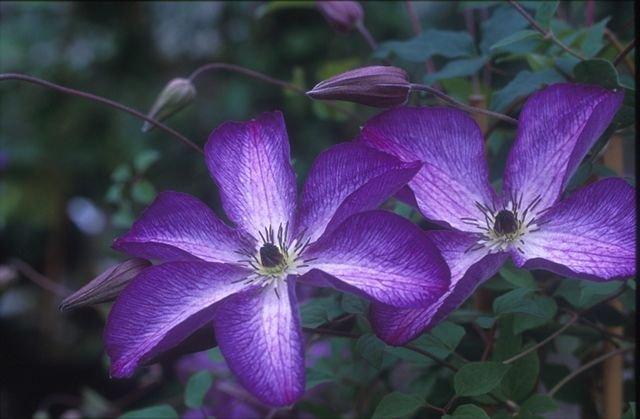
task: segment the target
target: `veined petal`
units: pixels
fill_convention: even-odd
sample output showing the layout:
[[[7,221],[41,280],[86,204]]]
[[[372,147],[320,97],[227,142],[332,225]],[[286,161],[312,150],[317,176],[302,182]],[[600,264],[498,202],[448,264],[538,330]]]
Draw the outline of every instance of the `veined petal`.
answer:
[[[245,293],[238,294],[221,303],[216,312],[214,320],[216,335],[220,349],[230,368],[244,387],[264,403],[275,406],[282,406],[292,404],[304,393],[305,379],[303,341],[295,292],[295,284],[292,279],[286,283],[280,282],[275,289],[269,286]]]
[[[486,249],[472,250],[466,251],[476,243],[477,238],[467,233],[452,231],[430,231],[426,233],[442,253],[443,257],[450,267],[452,276],[449,288],[440,298],[428,307],[419,309],[400,309],[387,305],[378,303],[371,305],[370,319],[375,332],[385,342],[392,345],[404,345],[440,322],[472,295],[478,285],[495,274],[509,255],[505,253],[498,253],[488,254]]]
[[[408,182],[420,168],[420,163],[405,163],[390,155],[360,144],[344,143],[333,147],[319,155],[310,171],[302,193],[296,228],[297,232],[306,231],[305,237],[313,242],[324,233],[332,230],[349,216],[355,213],[376,208]]]
[[[205,147],[206,162],[211,175],[219,187],[223,206],[229,218],[241,228],[256,238],[259,233],[270,227],[275,230],[293,220],[296,198],[296,188],[295,175],[290,162],[289,144],[284,120],[281,113],[277,112],[264,113],[257,118],[246,122],[225,122],[212,132]]]
[[[243,268],[232,265],[197,261],[195,262],[171,262],[146,268],[120,295],[111,309],[105,328],[104,337],[106,350],[111,359],[111,374],[116,377],[126,377],[132,375],[138,365],[162,352],[175,346],[213,318],[213,305],[224,298],[247,288],[241,281],[251,272]]]
[[[495,193],[489,184],[487,163],[484,154],[484,143],[481,131],[473,119],[461,111],[449,108],[420,108],[402,107],[390,110],[373,118],[366,123],[358,140],[378,149],[394,155],[405,161],[421,160],[424,164],[418,173],[409,183],[409,187],[413,190],[419,209],[426,218],[462,231],[469,231],[471,227],[463,221],[464,217],[479,220],[485,219],[476,202],[493,208]]]
[[[302,256],[313,270],[303,278],[317,285],[327,284],[348,292],[355,292],[370,299],[398,307],[418,307],[428,305],[436,301],[446,290],[449,284],[449,269],[436,248],[420,229],[409,221],[393,213],[382,211],[368,211],[351,216],[331,233],[325,235],[308,249]],[[317,270],[323,271],[326,275],[317,274]]]
[[[129,232],[114,241],[113,248],[135,256],[163,261],[194,260],[199,259],[212,262],[234,263],[240,258],[235,251],[252,247],[252,242],[219,220],[212,210],[199,200],[187,194],[169,191],[162,192],[133,225]]]
[[[535,211],[541,211],[553,205],[559,198],[567,183],[590,148],[607,127],[622,103],[623,92],[614,92],[595,86],[572,84],[555,84],[531,96],[525,104],[520,115],[517,137],[508,157],[505,171],[503,187],[505,204],[509,201],[521,200],[521,208],[525,208],[539,198]]]
[[[622,179],[616,178],[608,178],[589,185],[575,192],[549,209],[539,220],[540,229],[524,236],[524,245],[520,246],[523,252],[511,251],[516,265],[531,269],[541,268],[566,276],[602,281],[623,278],[635,275],[636,269],[636,232],[635,197],[634,188]]]

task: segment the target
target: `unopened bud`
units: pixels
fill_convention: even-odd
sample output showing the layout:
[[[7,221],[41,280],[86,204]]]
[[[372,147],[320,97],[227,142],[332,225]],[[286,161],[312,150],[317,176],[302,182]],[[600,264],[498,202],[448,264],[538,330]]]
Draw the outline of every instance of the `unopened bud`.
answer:
[[[316,1],[316,5],[317,7],[331,27],[337,31],[342,32],[348,32],[354,29],[357,24],[363,20],[364,13],[362,8],[358,2],[354,1]]]
[[[80,307],[107,302],[115,300],[121,291],[143,270],[151,265],[150,261],[140,258],[132,258],[111,267],[77,291],[63,300],[59,306],[59,310],[66,311]]]
[[[196,94],[196,90],[194,85],[189,79],[179,78],[175,78],[168,83],[157,98],[147,116],[158,121],[162,121],[185,107],[192,102]],[[153,129],[153,123],[145,122],[142,128],[143,133]]]
[[[389,66],[368,66],[344,72],[319,83],[306,94],[311,98],[319,100],[337,100],[353,102],[375,107],[387,108],[397,106],[406,103],[411,86],[406,72],[400,68]]]

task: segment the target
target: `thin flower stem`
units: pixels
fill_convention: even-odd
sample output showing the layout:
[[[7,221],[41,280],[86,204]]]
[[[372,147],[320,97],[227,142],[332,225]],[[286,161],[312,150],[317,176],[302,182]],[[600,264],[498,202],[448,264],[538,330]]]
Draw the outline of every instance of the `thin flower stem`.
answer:
[[[509,123],[515,125],[519,124],[517,120],[506,115],[483,109],[470,106],[458,101],[442,92],[429,86],[418,84],[411,84],[411,90],[423,91],[431,94],[451,105],[471,113],[477,113],[486,115]]]
[[[72,293],[71,291],[62,285],[59,284],[38,272],[28,264],[22,260],[17,258],[10,259],[10,264],[25,277],[42,288],[58,296],[65,297]]]
[[[631,345],[630,347],[622,348],[612,351],[606,353],[596,358],[584,365],[579,368],[568,375],[555,385],[548,393],[548,397],[553,397],[566,383],[574,378],[578,375],[590,368],[614,356],[619,355],[634,349]]]
[[[503,364],[510,364],[526,356],[530,353],[535,351],[549,342],[558,336],[577,321],[579,317],[577,313],[572,313],[572,316],[570,320],[556,331],[543,340],[537,344],[522,352],[504,361],[503,360]]]
[[[434,355],[415,346],[410,344],[405,346],[405,348],[425,356],[431,359],[437,363],[455,372],[458,371],[458,368],[452,364]]]
[[[608,39],[613,46],[618,50],[618,53],[621,53],[625,48],[618,39],[616,35],[609,29],[605,27],[604,34]],[[632,58],[627,55],[626,54],[623,58],[624,63],[629,71],[633,74],[635,74],[635,68],[634,63]],[[634,41],[635,43],[635,38]]]
[[[613,62],[614,66],[616,66],[626,57],[629,52],[635,48],[636,44],[636,38],[634,38],[630,43],[625,46],[623,50],[616,56]]]
[[[358,31],[363,37],[371,49],[371,50],[375,51],[378,47],[377,43],[371,34],[362,21],[360,21],[356,23],[356,28]]]
[[[193,83],[195,83],[196,78],[205,72],[219,70],[224,70],[238,73],[248,77],[284,88],[306,97],[306,89],[300,87],[292,83],[274,78],[263,73],[240,66],[233,64],[216,62],[212,62],[201,66],[194,70],[188,78]],[[325,102],[326,105],[346,114],[353,118],[357,118],[357,116],[351,111],[331,102]]]
[[[524,8],[515,0],[507,0],[529,23],[538,31],[542,34],[545,39],[549,39],[561,48],[568,53],[581,60],[586,59],[582,55],[576,52],[571,49],[557,38],[551,29],[545,30]]]
[[[103,104],[121,111],[125,112],[149,123],[168,133],[182,142],[200,153],[203,153],[203,149],[178,132],[158,121],[145,115],[141,112],[113,100],[93,94],[53,83],[39,78],[28,75],[16,73],[2,73],[0,76],[0,81],[11,80],[23,81],[44,87],[67,94],[83,98],[94,102]]]

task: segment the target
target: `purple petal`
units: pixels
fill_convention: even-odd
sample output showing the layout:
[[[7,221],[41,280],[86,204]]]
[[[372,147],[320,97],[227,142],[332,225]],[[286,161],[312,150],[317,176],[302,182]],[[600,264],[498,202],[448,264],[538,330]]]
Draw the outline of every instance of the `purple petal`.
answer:
[[[116,377],[126,377],[132,375],[136,367],[146,360],[178,344],[203,325],[212,320],[213,314],[212,305],[223,298],[247,288],[239,282],[251,272],[245,269],[231,265],[205,262],[169,262],[147,268],[122,292],[111,309],[105,329],[104,337],[106,350],[111,359],[111,374]]]
[[[422,168],[408,184],[414,193],[419,209],[427,219],[467,232],[471,227],[463,222],[462,218],[484,219],[482,212],[475,206],[476,202],[492,207],[495,194],[488,181],[488,171],[484,153],[484,144],[481,131],[473,119],[461,111],[448,108],[420,108],[402,107],[385,112],[373,118],[366,123],[358,140],[376,148],[394,155],[405,161],[413,161],[417,159],[424,163]]]
[[[566,276],[596,280],[606,280],[619,279],[635,275],[636,269],[636,242],[635,238],[636,224],[634,188],[623,180],[618,178],[609,178],[591,184],[575,192],[570,196],[552,207],[539,219],[540,230],[532,232],[524,236],[523,254],[512,250],[513,258],[517,265],[532,269],[541,268]]]
[[[437,249],[419,228],[407,220],[393,213],[382,211],[368,211],[351,216],[331,233],[325,235],[304,253],[303,257],[313,269],[323,271],[325,276],[313,271],[304,279],[320,285],[324,282],[344,291],[357,293],[373,300],[399,307],[414,307],[423,306],[436,301],[449,286],[449,270]]]
[[[293,220],[296,197],[296,184],[294,171],[291,165],[288,139],[285,125],[281,112],[264,113],[257,118],[246,122],[226,122],[213,131],[205,147],[206,162],[211,175],[219,187],[224,209],[231,220],[254,237],[270,226],[275,230]]]
[[[403,345],[412,340],[428,329],[436,325],[464,302],[474,292],[478,285],[495,274],[507,258],[507,254],[503,253],[487,254],[486,250],[467,251],[478,239],[467,233],[452,231],[431,231],[427,234],[439,249],[450,267],[452,276],[449,288],[442,296],[429,307],[422,309],[400,309],[384,304],[372,304],[370,318],[375,332],[385,342],[392,345]]]
[[[161,193],[133,225],[129,232],[114,241],[113,248],[134,256],[165,261],[188,260],[199,259],[212,262],[235,263],[240,257],[233,251],[251,247],[252,243],[243,237],[239,232],[235,231],[221,222],[211,209],[199,200],[187,194],[169,191]]]
[[[420,163],[405,163],[390,155],[360,144],[344,143],[333,147],[319,155],[310,171],[303,190],[298,216],[297,232],[307,231],[306,237],[314,241],[325,232],[329,232],[351,215],[361,211],[375,209],[408,182],[420,168]]]
[[[516,141],[510,152],[505,170],[503,191],[507,200],[522,199],[522,208],[526,207],[540,196],[540,201],[536,206],[537,211],[543,210],[554,204],[560,196],[570,178],[587,152],[609,124],[622,102],[623,92],[616,93],[599,87],[573,84],[555,84],[533,95],[527,100],[519,117],[519,123]]]
[[[275,406],[282,406],[292,404],[304,393],[305,381],[303,343],[293,280],[289,280],[287,284],[279,283],[277,291],[269,286],[265,288],[236,295],[221,303],[215,314],[214,322],[216,335],[220,349],[228,364],[243,386],[264,403]]]

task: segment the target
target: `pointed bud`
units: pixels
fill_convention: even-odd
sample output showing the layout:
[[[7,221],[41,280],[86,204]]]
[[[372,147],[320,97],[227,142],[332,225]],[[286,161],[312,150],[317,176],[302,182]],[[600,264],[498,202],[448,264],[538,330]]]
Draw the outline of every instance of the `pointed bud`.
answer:
[[[161,121],[182,109],[192,102],[196,94],[196,90],[194,85],[189,79],[179,78],[175,78],[168,83],[157,98],[147,116],[156,120]],[[147,132],[154,127],[150,122],[144,122],[142,129],[143,132]]]
[[[59,307],[59,311],[68,311],[75,308],[107,302],[114,300],[125,287],[143,270],[152,265],[148,260],[137,258],[132,258],[111,267],[77,291],[63,300]]]
[[[388,108],[404,104],[407,100],[411,85],[406,72],[400,68],[389,66],[368,66],[344,72],[319,83],[306,95],[317,100],[339,100],[353,102],[375,107]]]
[[[357,24],[363,20],[364,14],[363,10],[359,3],[355,1],[316,1],[316,5],[319,10],[333,29],[339,32],[348,32],[354,29]]]

